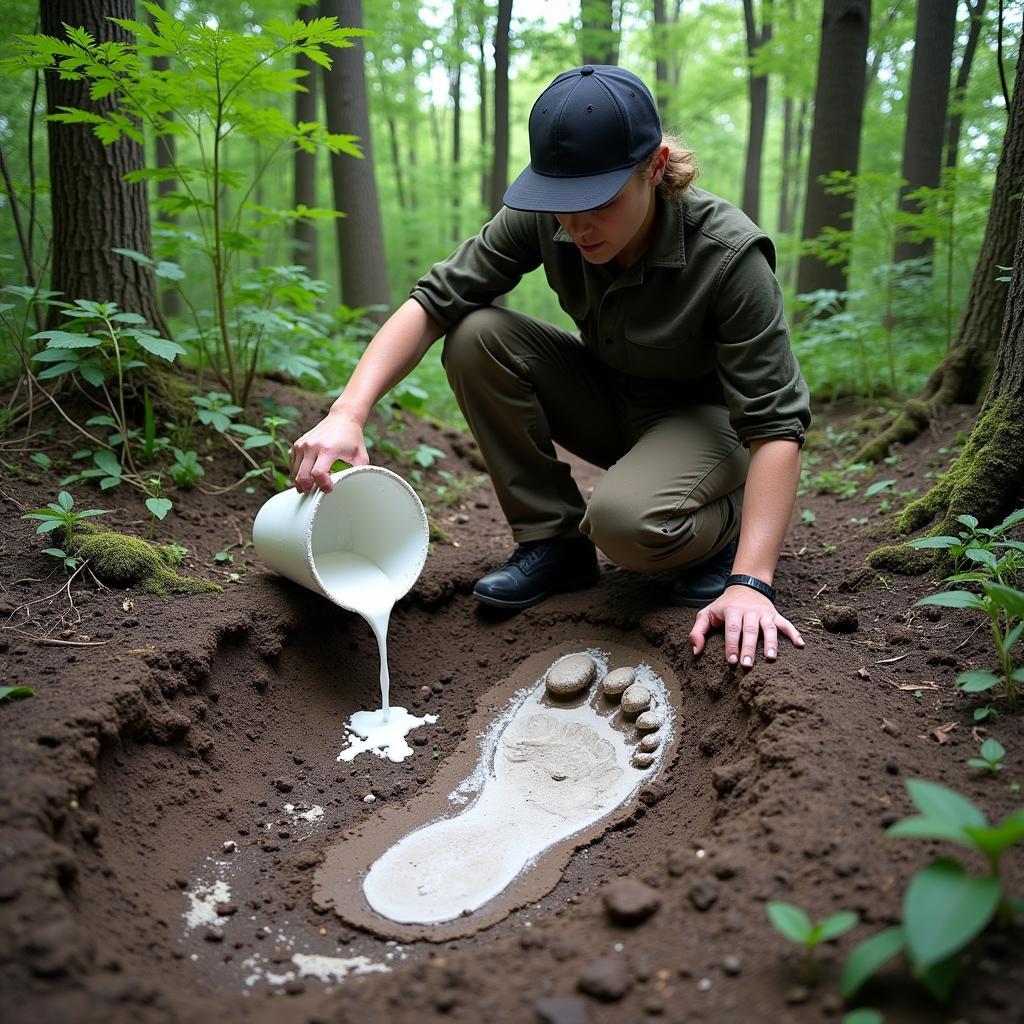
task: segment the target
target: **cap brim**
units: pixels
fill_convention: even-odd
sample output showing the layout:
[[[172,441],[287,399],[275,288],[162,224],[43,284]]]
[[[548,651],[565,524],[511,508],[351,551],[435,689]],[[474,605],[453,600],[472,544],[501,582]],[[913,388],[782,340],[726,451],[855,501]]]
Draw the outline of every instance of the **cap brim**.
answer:
[[[558,213],[573,213],[589,210],[607,203],[620,191],[635,169],[636,164],[620,169],[583,177],[558,177],[539,174],[528,165],[505,192],[503,199],[505,205],[516,210]]]

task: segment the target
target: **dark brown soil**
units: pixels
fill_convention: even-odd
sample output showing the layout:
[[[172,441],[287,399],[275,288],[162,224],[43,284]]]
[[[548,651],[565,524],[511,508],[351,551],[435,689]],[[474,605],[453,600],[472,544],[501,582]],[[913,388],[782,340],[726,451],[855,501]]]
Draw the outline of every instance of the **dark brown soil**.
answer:
[[[509,617],[489,614],[468,597],[473,580],[510,550],[509,535],[486,482],[433,516],[448,538],[435,543],[420,582],[391,619],[392,702],[441,716],[410,760],[398,765],[366,755],[347,765],[335,761],[348,715],[378,702],[376,645],[365,622],[264,571],[246,545],[254,513],[271,492],[263,483],[217,495],[172,493],[178,509],[157,532],[188,547],[187,570],[225,583],[223,594],[169,598],[96,588],[82,574],[63,592],[64,573],[18,513],[56,498],[58,473],[30,472],[29,451],[66,459],[78,444],[53,424],[55,435],[6,443],[0,482],[3,542],[0,552],[0,683],[31,685],[34,697],[0,705],[0,851],[0,976],[4,1019],[13,1022],[339,1022],[453,1020],[499,1022],[814,1021],[839,1018],[838,971],[854,943],[899,919],[902,894],[910,877],[937,852],[967,856],[937,843],[883,840],[884,828],[911,811],[904,780],[925,777],[966,793],[996,820],[1020,804],[1008,785],[1024,777],[1024,732],[1019,715],[984,722],[1007,749],[1004,771],[992,779],[964,765],[978,751],[972,699],[953,689],[957,672],[987,665],[987,634],[970,614],[912,608],[932,586],[927,577],[880,579],[862,560],[881,539],[879,501],[809,494],[801,497],[777,576],[780,608],[799,626],[808,645],[746,672],[726,666],[720,634],[696,660],[686,639],[695,613],[663,604],[665,582],[606,566],[600,585]],[[575,854],[549,894],[476,935],[441,943],[394,944],[346,925],[312,902],[313,871],[338,836],[404,804],[435,779],[466,735],[480,698],[541,648],[572,648],[594,635],[646,651],[669,665],[682,682],[682,734],[677,758],[626,817]],[[895,961],[863,993],[891,1021],[1015,1022],[1024,1019],[1024,961],[1019,932],[985,934],[975,943],[952,1002],[936,1008]],[[772,930],[762,906],[773,899],[799,903],[817,920],[844,908],[860,912],[860,926],[820,951],[819,984],[805,988],[802,955]],[[921,489],[969,415],[957,413],[909,447],[884,475]],[[309,977],[272,985],[298,952],[357,957],[391,968],[328,985]],[[217,878],[219,860],[231,864],[231,902],[216,925],[188,929],[188,892]],[[439,468],[473,478],[464,437],[410,420],[397,441],[406,450],[422,440],[449,453]],[[77,504],[116,508],[111,524],[138,533],[148,528],[145,508],[124,488],[102,497],[76,485]],[[645,883],[645,914],[632,926],[615,923],[623,891],[605,891],[621,876]],[[225,486],[244,471],[232,454],[213,448],[204,487]],[[1020,853],[1007,857],[1005,883],[1020,896]],[[320,405],[279,389],[313,423]],[[286,803],[325,812],[309,823],[284,809]],[[232,565],[213,561],[231,544]],[[822,469],[843,452],[824,449]]]

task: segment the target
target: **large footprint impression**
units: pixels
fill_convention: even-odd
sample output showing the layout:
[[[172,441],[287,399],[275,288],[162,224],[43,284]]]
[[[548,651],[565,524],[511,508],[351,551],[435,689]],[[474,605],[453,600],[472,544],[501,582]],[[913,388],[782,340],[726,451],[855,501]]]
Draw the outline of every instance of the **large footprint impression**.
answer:
[[[552,890],[574,850],[608,829],[632,811],[641,787],[654,781],[674,756],[678,739],[675,710],[679,701],[679,684],[669,669],[644,653],[600,640],[568,652],[562,647],[530,656],[507,681],[485,694],[464,741],[432,784],[404,807],[390,808],[356,828],[330,849],[316,875],[314,901],[352,923],[385,937],[442,941],[486,927]]]

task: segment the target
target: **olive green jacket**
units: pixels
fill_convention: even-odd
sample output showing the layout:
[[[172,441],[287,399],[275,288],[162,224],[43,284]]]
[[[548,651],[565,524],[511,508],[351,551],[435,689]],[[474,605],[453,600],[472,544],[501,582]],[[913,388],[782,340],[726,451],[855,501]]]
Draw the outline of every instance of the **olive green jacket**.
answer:
[[[420,280],[410,294],[445,331],[472,310],[511,290],[525,274],[541,264],[563,310],[573,319],[587,348],[607,366],[631,376],[680,381],[683,402],[726,404],[733,427],[744,443],[761,438],[790,437],[803,441],[810,419],[808,390],[791,347],[780,287],[774,275],[775,249],[769,238],[735,206],[710,193],[692,186],[677,200],[658,199],[651,243],[637,262],[619,274],[612,264],[590,265],[552,214],[501,209],[490,222]]]

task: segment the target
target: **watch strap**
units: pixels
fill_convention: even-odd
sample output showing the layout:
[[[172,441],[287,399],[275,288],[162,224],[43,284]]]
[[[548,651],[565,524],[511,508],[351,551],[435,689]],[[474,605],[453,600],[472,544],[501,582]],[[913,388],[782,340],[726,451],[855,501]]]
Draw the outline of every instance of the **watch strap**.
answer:
[[[726,587],[733,585],[741,585],[751,588],[765,596],[774,603],[776,599],[776,592],[775,588],[765,582],[747,574],[733,574],[726,580]]]

